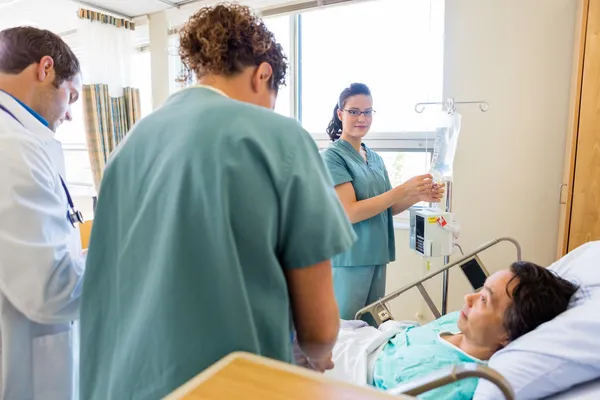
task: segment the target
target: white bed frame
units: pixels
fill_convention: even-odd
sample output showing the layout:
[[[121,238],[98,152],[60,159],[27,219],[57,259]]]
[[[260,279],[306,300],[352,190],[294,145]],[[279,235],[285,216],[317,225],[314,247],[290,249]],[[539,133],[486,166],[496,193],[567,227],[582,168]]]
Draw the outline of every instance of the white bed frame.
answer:
[[[499,373],[492,369],[478,364],[470,364],[466,363],[435,372],[425,377],[394,388],[387,391],[389,393],[395,395],[410,396],[416,399],[418,395],[454,382],[471,377],[475,377],[488,380],[496,385],[503,394],[506,400],[515,400],[514,394],[510,385]],[[600,378],[578,385],[560,393],[545,398],[542,400],[596,400],[600,399]]]
[[[517,261],[521,261],[522,257],[521,246],[515,239],[508,237],[503,237],[491,241],[484,244],[472,252],[451,263],[444,266],[438,270],[428,274],[416,281],[393,292],[373,303],[363,308],[357,312],[355,319],[360,320],[362,316],[368,313],[373,317],[378,325],[389,320],[393,320],[392,314],[387,304],[392,300],[411,289],[417,288],[435,317],[440,318],[441,314],[423,285],[424,282],[456,266],[463,266],[470,262],[475,261],[482,270],[486,277],[490,275],[479,258],[478,254],[502,242],[511,242],[516,248]],[[481,288],[474,287],[475,291]]]

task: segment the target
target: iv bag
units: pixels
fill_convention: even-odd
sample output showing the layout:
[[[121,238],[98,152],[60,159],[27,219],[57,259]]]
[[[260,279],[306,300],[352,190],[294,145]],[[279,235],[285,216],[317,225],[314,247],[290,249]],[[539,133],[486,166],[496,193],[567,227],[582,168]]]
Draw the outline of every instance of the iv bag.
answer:
[[[453,164],[459,135],[461,126],[461,115],[457,113],[447,114],[447,120],[443,127],[436,128],[434,151],[432,159],[430,173],[433,177],[434,182],[439,183],[446,181],[452,181],[453,169]]]

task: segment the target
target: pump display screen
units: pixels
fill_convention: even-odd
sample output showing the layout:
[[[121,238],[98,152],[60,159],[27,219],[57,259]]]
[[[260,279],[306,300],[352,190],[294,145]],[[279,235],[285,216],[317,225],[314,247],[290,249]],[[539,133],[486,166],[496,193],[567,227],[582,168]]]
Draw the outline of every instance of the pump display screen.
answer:
[[[425,225],[425,218],[417,214],[415,222],[415,229],[416,237],[415,250],[420,253],[424,255],[424,247]]]
[[[477,259],[474,258],[461,265],[461,268],[465,274],[473,288],[477,290],[483,287],[484,284],[487,277],[483,269],[479,264]]]

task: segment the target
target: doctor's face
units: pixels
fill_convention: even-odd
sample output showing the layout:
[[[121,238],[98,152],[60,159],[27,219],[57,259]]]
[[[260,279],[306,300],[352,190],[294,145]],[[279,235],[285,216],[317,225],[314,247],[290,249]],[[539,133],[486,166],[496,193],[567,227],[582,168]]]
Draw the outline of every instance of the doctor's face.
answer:
[[[42,93],[40,95],[40,103],[38,107],[41,116],[44,117],[49,124],[49,128],[55,133],[57,129],[64,121],[71,121],[71,105],[77,101],[80,95],[82,84],[81,74],[76,74],[71,80],[67,80],[58,85],[53,81],[46,85],[43,85]]]
[[[345,102],[342,109],[338,110],[338,118],[342,121],[343,133],[354,138],[363,138],[368,132],[371,126],[374,111],[373,110],[372,96],[360,94],[349,97]]]

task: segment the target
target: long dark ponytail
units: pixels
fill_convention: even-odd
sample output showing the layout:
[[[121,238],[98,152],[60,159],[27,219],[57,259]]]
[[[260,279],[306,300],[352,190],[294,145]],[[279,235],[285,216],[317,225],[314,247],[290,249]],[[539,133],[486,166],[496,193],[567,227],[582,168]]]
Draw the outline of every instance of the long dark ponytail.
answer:
[[[366,95],[371,96],[371,92],[367,85],[360,83],[352,83],[349,87],[345,88],[341,93],[333,111],[333,116],[326,129],[326,132],[331,141],[336,141],[341,135],[343,129],[342,122],[338,116],[338,110],[343,109],[348,99],[349,98],[356,95]]]

